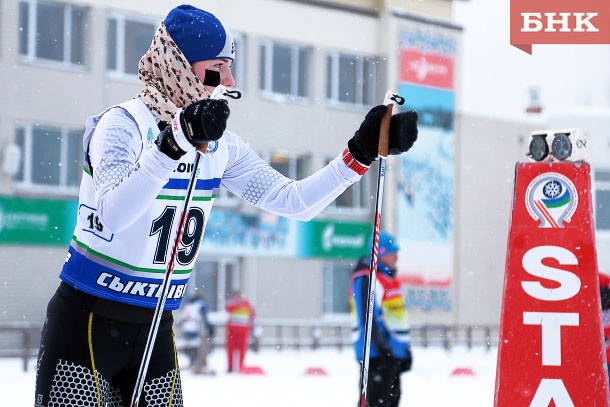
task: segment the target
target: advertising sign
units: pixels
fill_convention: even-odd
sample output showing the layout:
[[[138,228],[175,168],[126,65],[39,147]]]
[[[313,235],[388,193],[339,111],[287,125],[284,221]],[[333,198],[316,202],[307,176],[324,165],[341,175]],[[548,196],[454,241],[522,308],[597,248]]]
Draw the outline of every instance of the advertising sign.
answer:
[[[590,166],[585,163],[517,163],[511,223],[508,242],[496,380],[495,407],[522,406],[539,407],[553,405],[557,407],[578,406],[608,406],[609,395],[602,326],[590,183]]]
[[[236,211],[217,208],[211,214],[201,249],[203,253],[210,253],[235,256],[316,258],[356,260],[361,256],[367,254],[368,242],[372,232],[372,225],[367,222],[348,222],[316,219],[309,222],[299,222],[266,212],[242,213]],[[78,205],[78,200],[53,200],[0,197],[0,244],[45,245],[49,244],[66,246],[70,243],[75,225]]]
[[[454,83],[454,67],[457,50],[457,42],[453,33],[441,27],[424,26],[414,23],[400,31],[400,71],[399,94],[407,99],[403,109],[416,109],[419,114],[419,136],[416,145],[406,154],[399,157],[400,161],[397,188],[397,237],[402,248],[398,266],[398,276],[405,290],[407,307],[416,309],[449,311],[452,307],[451,294],[453,275],[453,239],[454,171],[455,164],[454,149],[454,116],[455,106]]]
[[[60,200],[26,199],[7,197],[0,197],[0,244],[68,245],[72,236],[76,221],[77,201],[73,200]]]
[[[212,213],[206,229],[206,233],[202,246],[202,252],[228,255],[265,257],[263,256],[340,259],[355,260],[366,253],[369,238],[372,232],[372,226],[368,223],[349,222],[314,219],[308,222],[299,222],[266,212],[258,212],[247,214],[216,208]]]
[[[412,48],[403,48],[401,51],[401,82],[405,82],[450,90],[454,88],[454,59],[438,53],[432,52],[426,52]]]
[[[372,223],[341,222],[322,220],[312,220],[312,221],[300,224],[301,233],[299,233],[300,241],[304,243],[299,246],[299,257],[331,258],[336,259],[355,260],[364,255],[371,255],[368,251],[368,246],[372,233]]]

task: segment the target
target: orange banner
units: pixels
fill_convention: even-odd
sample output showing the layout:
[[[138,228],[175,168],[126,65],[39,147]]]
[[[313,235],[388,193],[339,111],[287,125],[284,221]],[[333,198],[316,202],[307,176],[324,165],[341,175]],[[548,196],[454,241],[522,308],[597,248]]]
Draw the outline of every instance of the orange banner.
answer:
[[[610,1],[604,0],[510,0],[510,44],[530,54],[532,54],[532,44],[610,44]]]

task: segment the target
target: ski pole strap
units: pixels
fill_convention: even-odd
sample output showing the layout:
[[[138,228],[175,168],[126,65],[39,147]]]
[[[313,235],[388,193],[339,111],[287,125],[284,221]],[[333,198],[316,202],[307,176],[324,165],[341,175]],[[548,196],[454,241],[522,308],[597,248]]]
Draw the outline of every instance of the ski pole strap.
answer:
[[[363,165],[358,162],[352,155],[347,148],[343,151],[342,157],[344,162],[348,167],[349,168],[355,172],[360,175],[363,175],[368,171],[369,167]]]

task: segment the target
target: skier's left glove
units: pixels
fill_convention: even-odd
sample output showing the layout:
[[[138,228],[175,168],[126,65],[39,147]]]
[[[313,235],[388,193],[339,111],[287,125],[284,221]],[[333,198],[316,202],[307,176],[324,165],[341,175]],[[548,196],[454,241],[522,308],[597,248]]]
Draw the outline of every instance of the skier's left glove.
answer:
[[[372,162],[378,158],[379,138],[380,132],[381,120],[385,113],[387,108],[385,105],[379,105],[372,108],[367,114],[364,120],[355,134],[348,142],[348,149],[352,156],[361,164],[369,166]],[[389,135],[389,155],[398,155],[409,150],[417,139],[418,133],[417,123],[418,119],[417,111],[412,110],[391,116]]]

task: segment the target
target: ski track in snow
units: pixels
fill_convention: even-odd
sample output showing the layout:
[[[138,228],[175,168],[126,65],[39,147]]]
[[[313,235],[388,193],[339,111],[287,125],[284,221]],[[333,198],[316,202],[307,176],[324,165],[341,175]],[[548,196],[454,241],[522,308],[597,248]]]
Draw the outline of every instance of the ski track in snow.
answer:
[[[214,349],[209,358],[209,367],[216,371],[215,376],[195,375],[190,372],[187,359],[180,354],[183,395],[186,407],[229,407],[256,406],[323,407],[356,406],[358,397],[359,367],[354,359],[352,348],[346,348],[342,350],[325,348],[320,350],[285,350],[264,349],[257,353],[250,350],[246,359],[246,367],[259,367],[266,373],[262,375],[227,374],[224,349]],[[481,348],[469,350],[461,347],[449,351],[439,348],[424,348],[414,347],[414,370],[402,375],[402,397],[400,406],[461,407],[490,407],[493,401],[497,348],[492,348],[489,352]],[[35,359],[30,359],[28,372],[23,372],[21,360],[16,358],[0,358],[0,392],[2,399],[1,405],[14,407],[34,405]],[[327,375],[314,376],[304,374],[308,368],[322,368]],[[470,369],[475,375],[451,375],[457,368]]]

